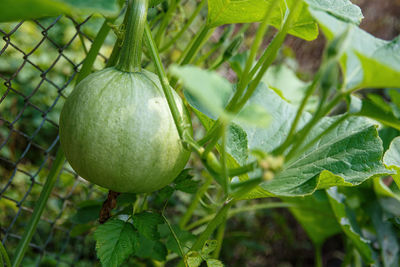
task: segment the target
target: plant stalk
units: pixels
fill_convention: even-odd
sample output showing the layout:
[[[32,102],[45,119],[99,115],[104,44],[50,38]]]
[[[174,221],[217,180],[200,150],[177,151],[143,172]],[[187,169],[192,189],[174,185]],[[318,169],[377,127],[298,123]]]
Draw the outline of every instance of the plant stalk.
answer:
[[[29,244],[36,230],[38,223],[46,205],[51,192],[54,186],[61,171],[63,165],[65,161],[65,157],[63,152],[61,148],[59,148],[54,162],[53,163],[50,171],[39,198],[35,205],[33,213],[29,221],[25,231],[21,239],[18,244],[11,267],[19,267],[21,263]]]
[[[148,0],[132,0],[128,4],[127,12],[128,20],[127,18],[126,30],[122,48],[120,54],[119,61],[116,68],[122,71],[129,72],[141,72],[142,43],[142,39],[147,18]]]
[[[182,29],[166,44],[161,48],[160,47],[160,52],[162,52],[166,50],[172,45],[183,35],[193,22],[204,6],[206,4],[207,0],[202,0],[201,2],[196,8]]]

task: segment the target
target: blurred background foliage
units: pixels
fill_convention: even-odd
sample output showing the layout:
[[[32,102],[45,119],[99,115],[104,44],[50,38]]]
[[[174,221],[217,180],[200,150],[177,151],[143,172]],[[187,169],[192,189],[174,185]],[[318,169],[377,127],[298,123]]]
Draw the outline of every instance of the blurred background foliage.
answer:
[[[40,193],[56,150],[59,114],[66,97],[75,85],[73,80],[103,20],[97,17],[76,19],[62,17],[57,19],[49,18],[19,23],[1,23],[0,60],[0,189],[7,188],[0,196],[0,240],[4,241],[11,257]],[[70,167],[66,164],[47,205],[22,266],[98,266],[91,230],[96,223],[101,205],[105,198],[106,191],[77,177]],[[229,266],[312,266],[314,262],[314,248],[304,230],[287,209],[271,209],[238,214],[228,223],[220,260]],[[278,61],[282,68],[292,69],[301,82],[307,81],[319,66],[325,40],[321,34],[316,41],[306,42],[294,37],[289,37]],[[375,1],[359,0],[354,2],[362,8],[365,18],[361,27],[375,36],[389,40],[400,34],[400,0]],[[339,235],[329,238],[322,249],[325,266],[339,266],[344,259],[346,246]],[[185,45],[200,27],[202,18],[198,17],[181,39],[163,55],[165,63],[174,62],[180,55]],[[187,1],[180,8],[163,36],[174,36],[195,7],[192,1]],[[390,103],[400,101],[399,92],[394,90],[376,91],[372,89],[362,93],[372,101]],[[174,194],[166,210],[170,217],[183,211],[190,201],[189,193],[180,192]],[[221,44],[221,39],[226,31],[242,31],[247,25],[219,27],[201,53],[205,55]],[[115,42],[115,35],[111,33],[102,48],[94,66],[97,71],[103,68]],[[342,190],[352,190],[353,198],[349,200],[358,211],[357,215],[361,221],[366,216],[363,212],[366,193],[361,195],[362,188]],[[249,47],[257,25],[251,25],[245,32],[245,38],[237,60]],[[399,132],[390,128],[382,128],[380,132],[385,148]],[[235,73],[227,62],[218,70],[231,80],[235,80]],[[125,195],[119,199],[117,212],[124,209],[132,196]],[[204,64],[209,67],[215,65],[220,58],[210,53]],[[151,264],[145,260],[138,262],[132,258],[124,266],[145,266]],[[161,6],[150,11],[148,16],[153,16],[153,24],[157,26],[157,14],[165,7]],[[382,199],[388,207],[400,212],[394,203],[387,203],[390,199]],[[191,168],[200,168],[199,162],[190,161]],[[161,207],[161,202],[154,196],[153,205]],[[374,185],[372,181],[364,185],[367,191]],[[194,120],[194,127],[201,131],[198,121]],[[200,209],[195,215],[201,216],[206,213]],[[255,205],[266,200],[252,200]],[[396,116],[400,118],[400,111],[395,108]],[[14,91],[7,86],[9,80]]]

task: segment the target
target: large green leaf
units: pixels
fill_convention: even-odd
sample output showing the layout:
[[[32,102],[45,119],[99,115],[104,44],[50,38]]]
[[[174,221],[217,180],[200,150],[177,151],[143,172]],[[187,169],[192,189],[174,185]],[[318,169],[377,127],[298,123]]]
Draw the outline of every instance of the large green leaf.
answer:
[[[330,39],[340,35],[350,27],[351,29],[349,36],[350,40],[341,61],[346,77],[347,89],[356,89],[368,87],[382,88],[389,87],[400,87],[400,36],[390,42],[379,39],[356,27],[351,23],[345,22],[321,10],[310,8],[311,13],[319,23],[325,35]]]
[[[353,243],[363,257],[366,263],[370,264],[374,262],[373,251],[370,245],[371,241],[363,237],[355,218],[355,213],[346,206],[345,201],[346,196],[338,192],[338,187],[333,187],[327,190],[327,194],[332,208],[336,217],[337,221],[341,226],[343,231],[346,235]]]
[[[239,1],[231,0],[208,0],[208,24],[211,28],[225,24],[258,22],[264,18],[266,10],[268,10],[273,0],[243,0]],[[290,34],[308,40],[314,40],[318,35],[318,28],[314,20],[310,15],[307,9],[307,4],[301,3],[302,7],[301,7],[295,20],[289,32]],[[282,26],[288,9],[293,4],[294,0],[279,0],[279,3],[272,12],[268,23],[280,30]]]
[[[400,188],[400,137],[396,137],[391,143],[389,148],[386,152],[383,159],[384,162],[387,166],[396,171],[396,174],[393,174],[392,176],[398,187],[399,186]]]
[[[270,182],[265,182],[261,185],[265,190],[277,195],[305,195],[310,194],[317,189],[328,188],[335,185],[350,186],[358,185],[374,175],[384,175],[388,173],[381,160],[383,150],[381,141],[378,136],[376,128],[370,121],[363,118],[352,117],[341,122],[332,130],[325,134],[317,141],[300,154],[286,162],[281,172]],[[312,140],[341,119],[341,116],[336,117],[324,118],[307,137],[305,143]]]
[[[116,15],[120,9],[117,0],[76,0],[4,0],[0,2],[4,8],[0,9],[0,22],[15,21],[29,19],[35,19],[44,17],[57,16],[63,14],[73,15],[80,14],[85,14],[100,13],[106,15]]]
[[[99,226],[94,233],[94,237],[96,241],[96,248],[97,254],[103,266],[115,267],[120,266],[123,261],[131,254],[135,251],[136,245],[138,241],[138,236],[136,231],[131,223],[116,219],[113,219]]]
[[[299,155],[286,162],[281,172],[270,182],[262,182],[261,187],[265,192],[257,197],[265,197],[273,195],[282,196],[295,196],[312,194],[316,189],[321,189],[336,185],[354,186],[360,184],[371,176],[389,173],[383,165],[381,159],[383,151],[382,143],[377,134],[376,127],[368,119],[353,117],[341,122],[333,129]],[[242,126],[247,133],[249,149],[260,149],[267,152],[272,151],[284,141],[296,113],[296,109],[263,84],[260,84],[250,101],[264,106],[273,119],[270,126],[264,129]],[[319,136],[325,130],[337,122],[342,117],[334,117],[323,119],[308,136],[305,141],[305,144]],[[300,128],[309,119],[310,115],[305,113],[298,124]]]
[[[282,198],[283,201],[289,203],[293,203],[294,207],[288,208],[302,226],[314,244],[318,246],[323,244],[325,240],[331,236],[341,232],[341,226],[337,223],[336,218],[333,212],[328,199],[324,190],[318,190],[312,196],[289,198]],[[300,207],[296,207],[297,204]]]

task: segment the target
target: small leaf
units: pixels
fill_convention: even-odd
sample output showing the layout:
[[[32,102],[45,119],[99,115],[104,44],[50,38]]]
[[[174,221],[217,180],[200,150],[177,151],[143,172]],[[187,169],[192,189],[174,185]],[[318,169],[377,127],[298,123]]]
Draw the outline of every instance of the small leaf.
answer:
[[[153,247],[153,252],[151,258],[152,258],[159,261],[163,261],[165,260],[168,253],[167,249],[165,245],[159,241],[155,241]]]
[[[72,228],[70,233],[71,237],[76,237],[88,232],[94,227],[93,224],[79,224],[77,225],[76,225]]]
[[[224,267],[224,264],[220,261],[216,259],[207,259],[206,262],[207,263],[207,267]]]
[[[187,254],[186,254],[184,259],[188,267],[199,267],[201,264],[203,260],[200,255],[197,251],[191,251]]]
[[[157,228],[159,224],[163,224],[164,222],[163,218],[159,214],[148,212],[142,212],[134,215],[133,220],[133,224],[136,228],[140,234],[151,240],[156,240],[160,238],[159,235]]]
[[[184,192],[189,193],[191,194],[196,192],[198,188],[199,182],[200,181],[191,180],[187,179],[189,180],[185,180],[177,184],[176,183],[175,189]]]
[[[164,261],[166,258],[168,252],[164,244],[159,241],[151,240],[140,234],[139,233],[138,238],[137,247],[135,253],[136,256],[142,258],[149,258],[154,259],[160,261]]]
[[[137,243],[138,237],[137,233],[131,223],[122,221],[117,219],[113,219],[106,222],[105,224],[99,225],[94,234],[94,237],[96,241],[96,247],[97,255],[101,262],[102,266],[106,266],[115,267],[120,266],[123,261],[131,254],[134,252]]]
[[[88,201],[86,202],[81,202],[79,206],[77,211],[70,219],[71,222],[78,224],[85,224],[90,222],[95,221],[99,218],[100,211],[102,206],[102,203],[98,201]]]
[[[130,193],[121,193],[121,194],[117,196],[117,204],[118,206],[122,206],[127,204],[131,204],[135,202],[136,200],[136,194]]]
[[[375,120],[387,126],[392,127],[400,131],[400,120],[394,115],[392,110],[387,103],[385,103],[380,97],[378,98],[384,102],[379,104],[371,99],[372,95],[367,99],[359,100],[361,105],[360,109],[353,114],[360,116],[364,116]]]
[[[196,239],[196,236],[189,232],[181,229],[178,225],[172,225],[172,228],[178,239],[181,245],[184,252],[186,251],[192,246]],[[163,237],[167,237],[166,245],[168,249],[174,252],[183,257],[179,248],[178,244],[172,234],[168,226],[164,224],[159,227],[160,232],[163,233]]]
[[[207,259],[212,252],[218,247],[218,241],[216,240],[207,240],[204,244],[201,251],[201,254],[203,258]]]
[[[190,172],[194,169],[190,168],[189,168],[182,170],[175,180],[174,179],[174,183],[176,183],[176,184],[186,180],[189,180],[193,178],[193,176]]]
[[[194,66],[181,66],[173,65],[170,69],[171,74],[180,79],[183,84],[185,92],[187,91],[185,95],[190,98],[192,103],[196,103],[195,107],[200,110],[204,110],[206,115],[214,119],[225,113],[224,112],[224,108],[233,92],[231,84],[225,79],[213,72],[204,70]]]

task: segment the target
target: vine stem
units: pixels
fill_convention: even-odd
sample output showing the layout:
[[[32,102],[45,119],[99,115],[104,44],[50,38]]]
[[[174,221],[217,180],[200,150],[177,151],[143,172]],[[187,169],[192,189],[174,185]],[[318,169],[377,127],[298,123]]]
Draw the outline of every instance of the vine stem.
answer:
[[[203,245],[208,239],[214,231],[224,220],[224,219],[227,215],[229,210],[236,201],[234,200],[229,200],[231,201],[226,201],[218,212],[215,216],[208,224],[206,228],[202,233],[197,239],[190,249],[192,251],[196,251],[202,248]]]
[[[192,42],[188,45],[178,61],[178,65],[183,65],[190,64],[194,57],[198,52],[199,50],[209,38],[213,32],[215,28],[210,28],[206,25],[204,25],[201,30],[197,33]],[[172,87],[175,87],[178,81],[178,80],[175,76],[172,80],[171,78],[171,83],[170,83]]]
[[[197,191],[190,204],[180,221],[179,224],[180,228],[184,229],[186,225],[189,221],[192,215],[199,203],[201,198],[208,189],[212,182],[212,178],[208,175],[207,174],[206,179],[206,180],[203,184]]]
[[[11,267],[11,264],[10,259],[5,248],[2,243],[1,241],[0,244],[0,263],[4,264],[2,265],[4,266]],[[3,260],[4,260],[6,264],[5,266]]]
[[[82,79],[90,74],[92,70],[92,67],[101,47],[105,40],[111,28],[110,29],[109,23],[112,23],[115,19],[116,18],[112,19],[105,19],[98,33],[95,38],[89,51],[86,57],[83,65],[81,69],[77,78],[76,83],[79,83]]]
[[[185,256],[184,252],[180,243],[180,241],[176,234],[171,225],[163,213],[161,213],[161,215],[166,223],[176,242],[178,246],[180,252],[183,258]],[[185,261],[185,266],[187,266],[186,263]]]
[[[216,241],[217,239],[217,246],[215,250],[214,250],[212,255],[214,259],[215,258],[218,259],[220,252],[222,247],[223,241],[224,236],[227,223],[227,216],[225,216],[222,223],[219,226],[217,230]]]
[[[315,246],[315,266],[318,267],[323,267],[322,250],[322,246],[323,245],[319,244]]]
[[[180,1],[181,0],[172,0],[167,11],[163,17],[163,20],[162,20],[157,32],[155,35],[154,39],[157,46],[158,48],[160,45],[163,34],[165,34],[166,29]]]
[[[296,143],[286,156],[287,161],[288,160],[295,155],[295,154],[299,149],[303,143],[307,135],[310,131],[321,118],[329,113],[342,99],[346,94],[342,92],[340,92],[335,96],[333,100],[332,100],[323,108],[316,112],[312,118],[307,125],[293,137],[297,140]]]
[[[192,14],[189,18],[187,22],[181,30],[166,44],[162,47],[160,48],[160,52],[162,52],[166,50],[172,45],[183,35],[193,22],[204,6],[206,4],[207,0],[202,0],[201,2],[196,8]]]
[[[145,25],[145,31],[146,43],[150,53],[158,75],[161,85],[172,115],[180,137],[183,140],[191,136],[190,133],[190,126],[184,125],[183,119],[180,114],[177,106],[172,94],[172,89],[169,84],[168,79],[166,74],[158,51],[149,26],[147,22]]]
[[[296,205],[288,203],[278,202],[273,202],[271,203],[265,203],[257,204],[249,206],[241,207],[234,209],[233,209],[228,212],[228,219],[233,216],[239,213],[258,210],[260,209],[281,208],[287,208],[296,206]],[[208,222],[214,218],[214,214],[213,214],[206,216],[199,220],[194,222],[186,227],[184,229],[189,231],[202,225]]]
[[[35,205],[33,213],[29,221],[25,231],[21,239],[18,244],[11,267],[19,267],[21,263],[28,246],[35,232],[38,223],[46,205],[47,201],[61,171],[63,165],[65,161],[65,157],[63,152],[61,148],[59,148],[57,154],[50,171],[41,193],[38,200]]]
[[[142,43],[142,39],[147,17],[148,4],[148,0],[131,0],[128,4],[127,12],[127,16],[126,30],[122,48],[120,54],[119,61],[116,67],[119,70],[127,72],[141,72]]]
[[[282,28],[273,39],[260,59],[247,76],[246,82],[242,82],[241,88],[239,88],[228,104],[227,110],[234,113],[239,112],[241,108],[245,105],[254,92],[266,71],[275,59],[278,53],[279,49],[282,45],[284,41],[288,31],[291,25],[292,20],[298,9],[300,5],[298,4],[303,1],[299,0],[295,2],[293,7],[289,14]],[[221,119],[218,119],[207,133],[198,143],[203,144],[209,140],[219,137],[219,129],[222,125]],[[252,79],[257,72],[256,78],[249,85],[247,90],[244,95],[240,100],[240,98],[246,86],[248,81]],[[267,20],[269,15],[270,14],[266,14]],[[258,35],[263,36],[261,33]]]
[[[291,142],[293,138],[293,136],[296,130],[302,114],[308,101],[311,96],[315,91],[317,87],[317,85],[320,79],[321,76],[318,72],[314,78],[312,82],[308,87],[305,96],[304,96],[300,105],[297,111],[294,121],[293,121],[290,129],[285,141],[279,147],[275,149],[274,154],[281,154],[284,152]]]

